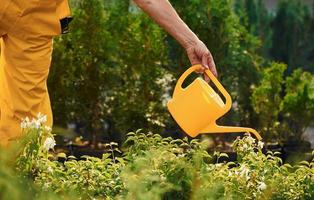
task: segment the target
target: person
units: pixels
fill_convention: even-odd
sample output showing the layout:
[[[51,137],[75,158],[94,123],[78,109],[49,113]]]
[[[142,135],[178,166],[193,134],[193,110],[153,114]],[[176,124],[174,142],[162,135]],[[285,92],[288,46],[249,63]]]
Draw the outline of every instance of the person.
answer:
[[[26,117],[33,118],[39,113],[47,114],[47,126],[52,126],[53,120],[47,86],[47,80],[51,59],[53,42],[52,40],[54,36],[67,32],[67,24],[71,21],[70,10],[67,0],[29,0],[25,1],[17,0],[1,0],[0,9],[0,38],[1,46],[0,69],[0,146],[6,146],[11,141],[20,137],[22,133],[20,125],[21,121]],[[217,73],[213,57],[208,49],[179,17],[175,10],[167,0],[134,0],[134,2],[158,24],[163,28],[179,42],[186,51],[191,64],[202,64],[204,68],[209,68],[217,77]]]

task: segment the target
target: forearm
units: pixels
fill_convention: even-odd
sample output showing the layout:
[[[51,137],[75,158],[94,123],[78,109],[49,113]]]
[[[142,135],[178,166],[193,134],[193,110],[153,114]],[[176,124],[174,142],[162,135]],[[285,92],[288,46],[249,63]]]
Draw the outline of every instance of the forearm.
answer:
[[[169,0],[134,0],[135,3],[155,21],[162,27],[180,43],[184,48],[188,48],[191,45],[195,44],[198,40],[197,36],[191,31],[187,25],[183,22],[174,9],[168,1]]]

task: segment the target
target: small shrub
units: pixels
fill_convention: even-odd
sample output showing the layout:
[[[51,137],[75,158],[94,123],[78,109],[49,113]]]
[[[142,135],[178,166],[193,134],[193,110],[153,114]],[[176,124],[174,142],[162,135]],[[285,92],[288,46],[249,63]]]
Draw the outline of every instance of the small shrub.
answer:
[[[193,200],[204,199],[312,199],[314,194],[314,162],[308,162],[304,161],[295,166],[284,164],[278,156],[278,152],[269,152],[265,155],[262,151],[263,143],[257,142],[247,134],[243,139],[237,138],[232,147],[237,154],[237,162],[227,162],[219,163],[220,158],[229,156],[224,153],[215,152],[211,154],[207,151],[209,142],[197,140],[163,138],[159,135],[150,133],[145,134],[140,131],[128,133],[128,137],[122,149],[124,153],[122,157],[114,157],[114,151],[120,151],[115,143],[110,143],[112,151],[105,154],[100,158],[86,156],[79,160],[72,156],[67,156],[63,153],[53,156],[48,150],[54,146],[52,134],[49,129],[44,127],[42,118],[25,123],[24,130],[26,140],[22,140],[26,146],[17,160],[17,174],[24,179],[31,178],[30,186],[37,189],[37,194],[47,193],[57,195],[55,198],[66,199],[66,194],[73,194],[83,199],[189,199]],[[9,187],[1,187],[0,197],[8,191]],[[55,161],[57,157],[62,157],[64,162]]]

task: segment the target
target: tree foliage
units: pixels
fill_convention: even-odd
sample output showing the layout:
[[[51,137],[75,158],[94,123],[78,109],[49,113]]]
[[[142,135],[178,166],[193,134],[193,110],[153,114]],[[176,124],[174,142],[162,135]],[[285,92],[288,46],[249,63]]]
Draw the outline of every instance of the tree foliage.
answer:
[[[304,5],[298,0],[296,1],[280,1],[277,10],[276,14],[272,23],[273,31],[272,42],[272,46],[270,50],[273,59],[283,62],[288,64],[288,73],[291,73],[295,67],[303,66],[307,69],[310,69],[310,66],[314,67],[313,58],[309,60],[310,53],[313,53],[314,47],[309,41],[313,38],[313,31],[311,23],[314,23],[314,17],[311,15],[309,7]]]
[[[101,1],[94,0],[92,1],[81,1],[77,2],[74,12],[75,19],[72,25],[72,33],[58,38],[55,42],[55,50],[53,56],[55,58],[52,64],[52,70],[50,74],[49,84],[52,98],[55,122],[62,125],[69,122],[82,120],[87,123],[87,127],[93,136],[100,131],[102,120],[106,112],[104,102],[104,97],[103,93],[110,88],[109,81],[110,73],[109,62],[111,56],[110,52],[113,46],[110,32],[105,28],[108,22],[109,13],[105,11]]]
[[[273,17],[271,13],[267,9],[263,0],[238,0],[234,2],[234,7],[235,11],[239,17],[241,22],[247,29],[250,33],[258,37],[261,41],[261,47],[259,51],[261,55],[265,56],[266,58],[270,58],[269,50],[271,46],[272,31],[271,24]]]
[[[314,3],[312,7],[300,0],[291,1],[287,0],[280,0],[274,10],[267,10],[265,7],[265,1],[259,0],[240,0],[235,2],[235,9],[241,20],[241,23],[245,25],[250,32],[260,38],[262,42],[261,54],[265,57],[272,60],[282,62],[287,64],[287,70],[286,74],[290,74],[295,68],[300,67],[305,70],[313,72],[314,66],[314,46],[313,48],[314,38],[313,34],[314,28]]]
[[[56,125],[64,126],[72,122],[83,124],[82,132],[86,132],[94,141],[106,133],[109,140],[121,139],[120,134],[140,128],[161,132],[170,129],[174,132],[178,130],[174,128],[176,123],[170,118],[165,105],[171,94],[175,81],[190,65],[185,52],[174,39],[169,36],[130,1],[126,0],[117,1],[113,0],[78,0],[72,2],[74,20],[71,25],[71,33],[55,38],[55,48],[49,82],[49,86]],[[170,0],[180,16],[208,47],[214,56],[220,79],[233,98],[233,111],[222,119],[223,123],[249,126],[279,137],[284,131],[290,135],[300,135],[306,126],[313,122],[310,112],[303,112],[304,116],[293,114],[298,109],[311,108],[310,85],[304,83],[313,75],[301,72],[302,83],[297,89],[291,90],[288,83],[290,79],[296,85],[297,71],[286,79],[282,74],[289,75],[295,67],[302,67],[307,70],[313,68],[313,42],[314,18],[309,9],[298,1],[280,1],[278,8],[273,14],[267,11],[262,0],[242,0],[238,1],[224,0]],[[284,61],[288,66],[286,71],[283,64],[270,64],[272,59]],[[264,66],[273,65],[265,70]],[[281,130],[277,127],[279,122]]]
[[[55,42],[54,60],[49,81],[55,118],[55,123],[63,126],[70,122],[81,122],[84,126],[85,131],[95,139],[96,135],[103,132],[104,122],[112,125],[111,130],[122,133],[136,127],[149,128],[153,130],[159,130],[163,127],[168,115],[163,104],[163,96],[168,88],[168,82],[172,81],[171,74],[167,76],[163,66],[167,63],[166,52],[163,40],[165,35],[158,26],[154,24],[139,10],[129,11],[129,1],[112,2],[105,5],[101,0],[82,0],[74,4],[73,12],[75,18],[71,26],[71,33],[58,38]]]

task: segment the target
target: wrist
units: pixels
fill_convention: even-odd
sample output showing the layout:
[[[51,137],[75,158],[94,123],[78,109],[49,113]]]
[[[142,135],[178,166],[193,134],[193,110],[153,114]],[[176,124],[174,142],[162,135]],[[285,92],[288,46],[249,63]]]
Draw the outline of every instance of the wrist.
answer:
[[[199,43],[199,40],[197,36],[193,34],[193,36],[188,38],[183,41],[182,45],[185,50],[186,48],[186,50],[191,48],[195,46]]]

